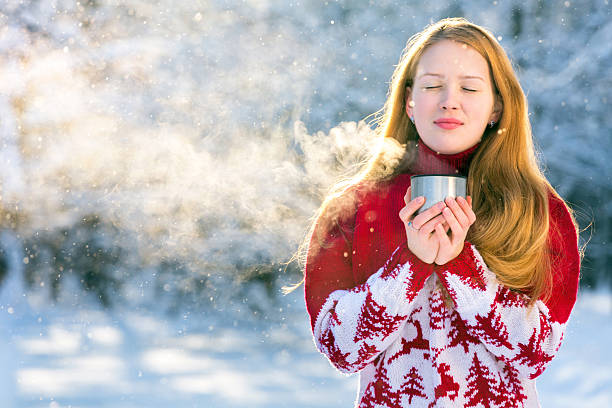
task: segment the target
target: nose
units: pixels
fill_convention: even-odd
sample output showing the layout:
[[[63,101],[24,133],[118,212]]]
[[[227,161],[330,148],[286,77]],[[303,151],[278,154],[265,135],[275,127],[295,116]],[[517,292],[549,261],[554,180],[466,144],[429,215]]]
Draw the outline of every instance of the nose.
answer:
[[[445,91],[441,93],[441,98],[439,106],[441,110],[454,110],[459,109],[459,105],[460,106],[458,97],[457,92],[452,89],[451,87],[447,87]]]

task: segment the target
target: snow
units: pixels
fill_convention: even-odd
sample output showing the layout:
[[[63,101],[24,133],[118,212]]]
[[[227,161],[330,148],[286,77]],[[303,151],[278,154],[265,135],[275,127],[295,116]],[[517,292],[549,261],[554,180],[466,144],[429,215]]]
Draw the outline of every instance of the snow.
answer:
[[[336,371],[314,347],[300,290],[283,298],[284,310],[273,322],[245,321],[234,325],[203,313],[195,318],[166,317],[143,310],[122,310],[104,311],[92,306],[73,310],[59,306],[35,310],[22,301],[18,312],[11,315],[4,309],[0,311],[4,347],[0,351],[3,363],[0,369],[0,393],[11,401],[7,407],[164,407],[168,406],[187,407],[307,407],[352,406],[357,388],[357,375],[345,376]],[[581,292],[567,328],[563,344],[558,354],[537,382],[542,406],[569,407],[608,407],[612,405],[612,357],[608,351],[612,330],[612,294],[608,292]],[[3,291],[0,302],[4,306],[7,294]]]
[[[299,2],[271,1],[154,2],[102,0],[83,4],[61,0],[50,2],[5,2],[0,4],[0,83],[0,173],[2,208],[19,214],[19,231],[25,240],[55,242],[62,229],[73,229],[84,217],[98,216],[105,226],[119,226],[119,233],[91,233],[104,249],[121,248],[131,255],[119,260],[128,272],[112,277],[122,284],[125,275],[156,268],[169,258],[186,267],[187,278],[159,282],[170,274],[159,274],[149,281],[173,293],[194,284],[198,273],[210,278],[203,285],[211,284],[219,274],[227,281],[240,280],[237,266],[285,261],[298,245],[322,197],[338,176],[350,174],[355,164],[373,150],[372,133],[364,119],[383,106],[391,75],[408,38],[431,21],[450,15],[462,15],[493,30],[509,54],[528,97],[534,131],[550,181],[578,210],[576,214],[583,227],[595,220],[589,247],[590,275],[599,278],[609,273],[605,243],[609,241],[611,183],[609,94],[612,48],[609,41],[611,6],[599,0],[582,0],[567,7],[561,2],[519,4],[478,0],[468,2],[436,1],[409,7],[396,1],[361,2],[304,0]],[[38,259],[32,259],[28,271],[49,289],[48,272],[32,266]],[[127,293],[112,293],[108,298],[126,298]],[[50,262],[40,249],[40,263]]]
[[[609,274],[611,185],[609,90],[612,85],[611,7],[608,0],[505,2],[485,0],[424,2],[417,7],[393,0],[372,2],[255,0],[219,0],[204,2],[117,0],[27,2],[10,0],[0,3],[0,248],[7,254],[11,272],[0,285],[0,394],[3,407],[62,407],[205,406],[304,407],[353,405],[358,379],[340,375],[315,351],[299,291],[276,302],[260,284],[236,285],[248,273],[257,274],[259,266],[286,261],[303,236],[310,218],[330,184],[373,149],[372,132],[363,119],[383,106],[391,73],[408,38],[431,21],[450,15],[462,15],[493,30],[509,54],[528,98],[534,132],[550,181],[573,206],[582,228],[594,222],[584,270],[589,282]],[[582,291],[560,352],[538,382],[543,406],[612,406],[611,358],[606,347],[611,336],[611,294]],[[103,310],[78,281],[86,260],[76,272],[52,262],[55,254],[72,254],[75,248],[97,250],[108,256],[105,294],[115,307]],[[116,248],[127,255],[112,263]],[[99,216],[99,225],[81,223]],[[58,283],[55,302],[50,291]]]

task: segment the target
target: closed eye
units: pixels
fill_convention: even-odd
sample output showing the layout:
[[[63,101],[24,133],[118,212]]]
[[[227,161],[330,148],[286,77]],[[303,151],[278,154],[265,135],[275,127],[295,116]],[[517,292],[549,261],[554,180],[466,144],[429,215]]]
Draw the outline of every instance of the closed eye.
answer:
[[[476,91],[478,90],[474,89],[463,87],[462,89],[469,92],[478,92]]]

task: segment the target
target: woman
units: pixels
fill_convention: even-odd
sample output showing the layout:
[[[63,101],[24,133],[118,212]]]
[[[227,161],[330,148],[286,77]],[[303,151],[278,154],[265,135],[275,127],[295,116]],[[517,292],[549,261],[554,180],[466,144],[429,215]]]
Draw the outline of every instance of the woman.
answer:
[[[577,294],[580,262],[575,222],[567,206],[539,170],[535,157],[525,97],[505,52],[488,31],[463,19],[444,19],[411,38],[394,73],[388,98],[376,130],[381,134],[381,150],[351,182],[340,186],[324,201],[310,234],[305,270],[305,296],[316,345],[341,372],[360,372],[358,407],[477,407],[538,407],[535,380],[557,352]],[[467,175],[470,197],[446,200],[415,216],[415,212],[424,204],[422,197],[411,198],[410,175],[426,173]]]

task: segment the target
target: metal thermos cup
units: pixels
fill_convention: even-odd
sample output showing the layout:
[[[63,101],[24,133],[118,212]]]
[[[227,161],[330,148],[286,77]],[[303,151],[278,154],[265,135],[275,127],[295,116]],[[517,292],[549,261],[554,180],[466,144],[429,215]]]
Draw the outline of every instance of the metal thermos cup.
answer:
[[[461,196],[466,197],[466,189],[467,179],[465,176],[447,175],[438,175],[427,174],[411,176],[411,200],[419,196],[424,196],[426,199],[425,204],[415,214],[419,214],[448,197],[457,197]]]

